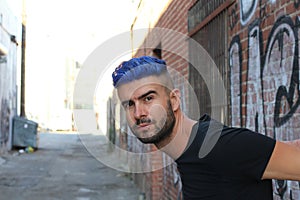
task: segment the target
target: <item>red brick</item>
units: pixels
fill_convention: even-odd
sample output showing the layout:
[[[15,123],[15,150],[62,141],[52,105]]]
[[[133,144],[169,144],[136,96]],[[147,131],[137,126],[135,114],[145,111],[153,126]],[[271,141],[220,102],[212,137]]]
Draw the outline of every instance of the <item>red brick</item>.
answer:
[[[265,12],[260,25],[260,29],[262,32],[262,44],[263,46],[262,53],[265,54],[266,48],[266,44],[270,36],[270,33],[278,17],[285,15],[292,17],[294,24],[295,22],[295,17],[300,16],[300,11],[295,9],[294,5],[294,1],[284,0],[277,0],[272,3],[268,0],[263,0],[259,1],[254,15],[252,16],[250,21],[245,26],[241,26],[240,19],[239,1],[236,0],[229,8],[228,13],[228,23],[232,14],[232,10],[234,10],[238,20],[232,29],[228,28],[228,45],[234,36],[239,35],[242,48],[242,84],[242,93],[240,97],[242,100],[242,105],[235,105],[238,107],[233,107],[234,110],[242,109],[242,124],[245,125],[247,120],[253,120],[248,123],[254,125],[253,117],[247,116],[247,106],[253,106],[246,103],[248,103],[246,98],[251,99],[254,104],[259,96],[250,94],[247,98],[247,86],[246,81],[248,80],[247,73],[249,59],[248,56],[248,44],[249,40],[248,36],[249,26],[252,22],[260,17],[260,5],[265,6]],[[173,185],[173,172],[171,167],[166,167],[158,172],[146,174],[148,175],[143,177],[148,181],[145,187],[147,188],[147,197],[151,196],[154,199],[176,199],[178,188]],[[187,34],[187,11],[197,0],[187,1],[189,0],[173,0],[168,8],[161,16],[161,17],[155,26],[160,27],[169,28],[182,33]],[[275,87],[273,74],[267,74],[269,77],[263,77],[264,90],[263,97],[265,101],[264,109],[267,127],[266,129],[269,136],[273,136],[274,120],[274,109],[275,97],[277,88],[273,88]],[[167,63],[177,70],[186,78],[188,78],[188,64],[182,59],[172,53],[163,50],[162,54]],[[188,48],[183,46],[174,38],[167,40],[165,36],[157,36],[147,40],[155,45],[158,39],[162,44],[162,48],[169,49],[174,49],[178,52],[183,53],[188,53]],[[299,109],[298,110],[289,122],[288,128],[284,127],[283,130],[294,129],[292,130],[297,130],[293,137],[300,137],[299,125],[298,120],[300,118]],[[140,50],[137,55],[151,54],[151,49]],[[291,109],[289,107],[285,107],[283,113],[285,113]],[[153,165],[159,165],[159,161],[153,161]],[[162,187],[161,183],[167,184]],[[264,63],[260,63],[262,68]],[[299,98],[298,94],[295,100]],[[286,53],[291,54],[291,52]]]

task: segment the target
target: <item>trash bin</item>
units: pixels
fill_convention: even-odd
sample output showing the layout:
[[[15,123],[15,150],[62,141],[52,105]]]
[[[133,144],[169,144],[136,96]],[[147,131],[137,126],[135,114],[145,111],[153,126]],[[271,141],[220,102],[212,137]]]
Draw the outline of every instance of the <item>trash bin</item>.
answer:
[[[30,146],[34,148],[38,148],[38,133],[37,131],[38,127],[38,123],[35,122],[27,119],[23,117],[18,117],[18,116],[13,118],[13,134],[12,132],[13,146],[16,147],[26,147]]]

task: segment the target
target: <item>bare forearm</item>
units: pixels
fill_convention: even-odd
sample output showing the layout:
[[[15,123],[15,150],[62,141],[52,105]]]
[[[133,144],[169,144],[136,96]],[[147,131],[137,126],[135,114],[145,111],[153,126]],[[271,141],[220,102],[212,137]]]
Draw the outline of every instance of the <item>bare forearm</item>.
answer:
[[[272,179],[291,180],[295,180],[300,181],[300,140],[292,140],[294,141],[283,142],[277,141],[273,152],[266,169],[263,176],[263,179]]]
[[[296,147],[300,148],[300,139],[296,139],[298,140],[284,141],[284,143],[295,146]]]

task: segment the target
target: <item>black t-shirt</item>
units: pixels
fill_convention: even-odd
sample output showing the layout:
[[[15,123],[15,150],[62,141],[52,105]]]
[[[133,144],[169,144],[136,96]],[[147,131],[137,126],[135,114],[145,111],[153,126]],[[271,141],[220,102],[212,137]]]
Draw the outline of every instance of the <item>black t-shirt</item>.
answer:
[[[253,132],[244,128],[233,128],[222,125],[221,132],[216,129],[207,129],[213,124],[221,124],[211,119],[208,115],[204,115],[194,127],[191,136],[189,143],[186,149],[180,157],[176,161],[180,173],[183,186],[183,195],[185,200],[195,199],[224,200],[269,200],[273,199],[272,188],[272,180],[261,180],[263,174],[275,146],[275,140],[261,134]],[[210,151],[203,157],[199,156],[200,148],[204,143],[205,137],[209,134],[215,135],[219,138],[216,143]]]

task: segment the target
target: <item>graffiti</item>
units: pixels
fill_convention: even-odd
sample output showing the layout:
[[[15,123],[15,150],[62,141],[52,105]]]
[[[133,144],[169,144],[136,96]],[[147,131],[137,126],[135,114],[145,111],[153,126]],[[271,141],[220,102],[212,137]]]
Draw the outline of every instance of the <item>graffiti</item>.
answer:
[[[235,36],[232,41],[230,47],[229,57],[230,57],[229,61],[230,71],[231,77],[230,75],[231,89],[231,99],[232,117],[231,122],[232,120],[232,126],[242,126],[242,118],[240,117],[242,114],[242,109],[240,105],[242,105],[241,91],[242,91],[241,77],[242,73],[241,74],[242,66],[242,49],[239,36]]]
[[[264,128],[261,124],[256,122],[263,122],[263,115],[259,114],[262,109],[263,105],[262,93],[261,92],[262,88],[260,76],[261,57],[260,53],[262,48],[261,44],[262,44],[262,35],[258,25],[261,21],[257,20],[249,27],[249,31],[248,38],[249,36],[248,49],[248,56],[254,59],[248,59],[247,80],[247,109],[246,107],[247,115],[249,112],[249,116],[256,116],[254,119],[250,117],[249,120],[246,116],[246,126],[253,130],[263,133],[265,132]]]
[[[1,146],[6,144],[8,142],[9,134],[9,125],[10,109],[8,103],[9,102],[5,99],[2,99],[1,104],[1,110],[0,127],[0,144]]]
[[[237,15],[238,6],[236,3],[233,9],[232,7],[232,9],[229,16],[229,26],[231,30],[233,29],[238,22],[238,13]]]
[[[240,14],[241,24],[243,25],[247,24],[247,23],[251,18],[253,16],[256,9],[256,8],[258,1],[259,0],[241,0],[239,1],[240,3]]]
[[[286,194],[287,186],[287,181],[281,180],[279,180],[275,182],[275,184],[276,194],[281,198],[279,199],[283,199],[285,192]]]
[[[259,26],[260,21],[256,21],[249,27],[248,42],[248,49],[247,80],[242,80],[241,79],[241,67],[242,57],[241,52],[242,50],[238,35],[232,40],[229,52],[230,57],[231,81],[232,86],[231,90],[232,98],[232,102],[233,120],[237,125],[243,125],[242,123],[236,123],[240,116],[235,114],[240,113],[241,107],[239,109],[235,107],[237,103],[241,106],[240,96],[241,92],[241,87],[242,82],[246,81],[247,85],[247,115],[252,116],[258,115],[260,122],[267,120],[267,126],[274,125],[274,127],[281,127],[291,118],[298,108],[300,102],[298,97],[299,87],[299,62],[297,58],[299,53],[298,44],[298,36],[294,28],[297,27],[298,19],[295,26],[289,17],[285,16],[278,19],[270,33],[269,39],[267,43],[266,52],[263,54],[262,39],[262,33]],[[255,124],[254,121],[248,120],[246,127],[256,126],[259,131],[270,135],[268,130],[263,132],[265,124]],[[274,113],[274,120],[271,124],[269,119],[261,119],[260,116],[268,116]],[[277,88],[276,92],[273,88]],[[236,109],[240,111],[236,112]]]
[[[262,20],[256,20],[250,24],[248,31],[247,74],[244,78],[242,75],[242,52],[240,39],[238,35],[234,37],[230,45],[229,52],[229,59],[231,87],[231,96],[232,126],[244,126],[250,129],[280,140],[290,140],[300,138],[299,132],[296,125],[300,118],[300,111],[299,106],[300,102],[299,89],[299,46],[298,42],[299,34],[299,18],[296,18],[295,22],[288,16],[281,16],[274,24],[269,34],[265,49],[263,49],[263,34],[260,26]],[[275,181],[276,194],[283,200],[285,194],[293,197],[293,191],[289,188],[295,188],[295,183],[299,189],[299,185],[294,182],[280,181]],[[246,85],[246,94],[242,94],[242,84]],[[243,114],[245,114],[245,125],[242,120]],[[241,112],[245,108],[245,113]]]
[[[163,171],[163,185],[168,185],[168,182],[172,182],[172,185],[177,192],[176,197],[177,200],[178,200],[182,199],[182,184],[181,180],[180,175],[177,169],[177,164],[175,163],[169,164],[171,165],[165,165],[168,163],[172,162],[172,159],[168,156],[165,154],[164,153],[162,159],[164,163],[164,166],[166,166]],[[168,188],[168,191],[165,191],[168,193],[171,188]],[[170,181],[169,178],[172,177],[172,178]]]
[[[258,1],[259,0],[240,0],[239,6],[240,14],[240,23],[243,25],[245,25],[250,22],[250,20],[254,15],[257,7]],[[266,1],[264,4],[262,0],[260,0],[259,3],[259,15],[261,20],[266,19],[268,16],[269,18],[269,12],[268,14],[267,9],[268,3],[271,4],[275,4],[276,2],[276,0],[272,0]],[[238,20],[237,17],[238,17],[236,13],[238,13],[237,10],[238,10],[237,5],[236,5],[234,9],[233,8],[229,17],[230,21],[230,25],[231,31],[235,25],[236,25]],[[297,9],[298,9],[300,4],[300,0],[294,0],[294,8]]]
[[[299,66],[297,56],[298,58],[298,39],[297,35],[293,30],[293,23],[291,19],[287,17],[283,17],[279,19],[279,24],[276,23],[274,28],[270,33],[275,36],[273,38],[272,36],[268,42],[269,49],[266,55],[264,74],[272,76],[277,75],[274,73],[269,71],[271,68],[276,69],[275,72],[279,72],[283,76],[282,79],[278,78],[273,82],[274,86],[278,88],[275,101],[274,110],[274,122],[276,127],[280,127],[290,119],[296,111],[299,105],[300,99],[297,95],[299,91],[298,84],[299,86]],[[279,62],[274,63],[272,59],[274,53],[279,56]],[[291,55],[286,55],[287,51],[291,53]],[[283,45],[288,44],[290,45]],[[290,56],[287,58],[285,57]],[[290,72],[292,73],[285,73]]]
[[[263,19],[267,17],[268,16],[267,13],[266,8],[267,10],[266,6],[267,8],[267,3],[262,4],[262,0],[260,0],[260,4],[259,2],[260,6],[259,5],[260,9],[260,12],[259,10],[260,15],[260,19]]]

